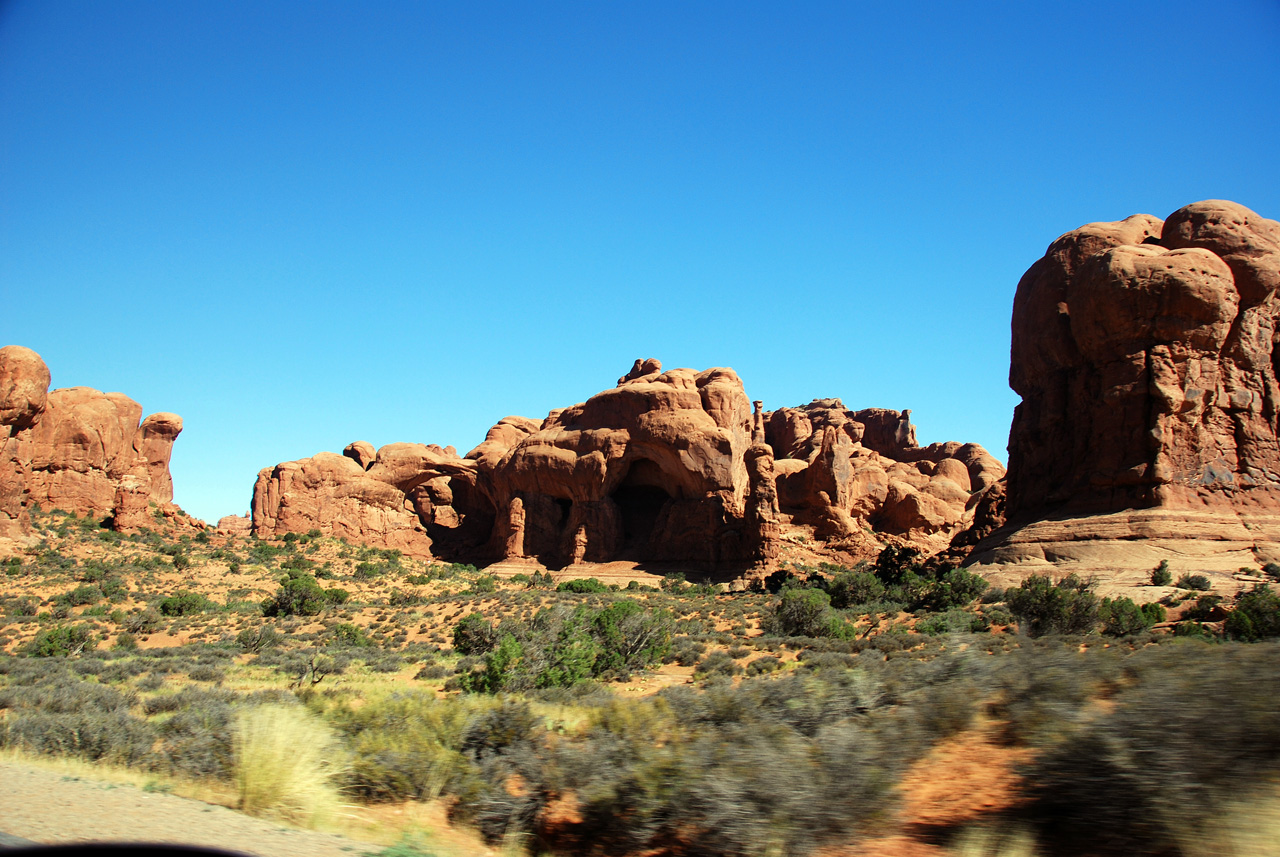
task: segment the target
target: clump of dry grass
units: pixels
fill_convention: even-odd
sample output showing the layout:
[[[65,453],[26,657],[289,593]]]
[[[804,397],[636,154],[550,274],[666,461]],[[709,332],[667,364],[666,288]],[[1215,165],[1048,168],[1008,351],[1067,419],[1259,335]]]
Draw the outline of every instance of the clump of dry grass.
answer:
[[[241,810],[251,814],[276,816],[297,824],[312,827],[326,820],[338,807],[339,799],[334,780],[343,768],[340,746],[329,728],[300,706],[263,705],[243,709],[237,716],[235,743],[235,781]]]
[[[1034,837],[1028,829],[1018,826],[1000,828],[983,825],[977,825],[964,830],[950,849],[955,857],[1036,857],[1037,853]]]

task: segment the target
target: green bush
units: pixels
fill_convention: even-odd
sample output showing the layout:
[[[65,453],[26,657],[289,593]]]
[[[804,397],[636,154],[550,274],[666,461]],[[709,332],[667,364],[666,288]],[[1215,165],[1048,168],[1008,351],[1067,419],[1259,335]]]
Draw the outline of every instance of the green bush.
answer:
[[[193,615],[216,609],[217,605],[202,594],[185,591],[181,591],[177,594],[162,599],[155,605],[162,615],[171,617]]]
[[[264,616],[273,617],[296,615],[309,616],[318,614],[331,605],[345,603],[349,597],[349,593],[340,589],[323,589],[312,575],[297,569],[290,569],[280,580],[280,587],[275,595],[263,601],[261,608]]]
[[[104,598],[104,594],[99,586],[92,584],[84,584],[59,596],[56,600],[61,603],[71,606],[82,606],[96,604]]]
[[[610,591],[608,587],[596,578],[588,578],[584,579],[575,579],[562,582],[556,587],[556,591],[583,594],[602,593]]]
[[[987,581],[978,575],[959,568],[955,568],[947,571],[938,579],[925,587],[924,591],[913,606],[916,610],[921,608],[938,611],[965,606],[977,599],[988,586]]]
[[[1162,560],[1158,566],[1152,571],[1150,579],[1151,584],[1155,586],[1167,586],[1171,584],[1173,580],[1172,574],[1169,568],[1169,564],[1167,560]]]
[[[827,634],[831,625],[831,597],[821,589],[796,588],[783,589],[779,603],[763,621],[768,625],[768,631],[784,636],[796,636],[819,637]]]
[[[1197,591],[1208,591],[1212,589],[1212,584],[1209,578],[1202,574],[1191,574],[1187,573],[1180,576],[1175,584],[1176,588]]]
[[[1005,590],[1006,604],[1018,621],[1020,630],[1029,636],[1036,637],[1051,633],[1064,634],[1081,634],[1093,630],[1098,615],[1099,603],[1097,596],[1091,591],[1092,583],[1070,575],[1055,584],[1046,575],[1032,574],[1020,586]]]
[[[82,625],[69,626],[61,625],[39,631],[28,645],[27,654],[33,657],[68,657],[78,655],[96,647],[95,635],[89,627]]]
[[[1252,589],[1239,595],[1233,609],[1225,621],[1223,631],[1227,638],[1251,642],[1280,636],[1280,598],[1271,589],[1269,585],[1259,584]]]
[[[491,651],[498,641],[496,629],[482,614],[476,612],[465,617],[456,624],[453,631],[453,646],[455,651],[462,655],[481,655]]]
[[[1126,596],[1118,599],[1103,599],[1098,609],[1098,617],[1103,624],[1104,633],[1111,636],[1129,636],[1147,630],[1157,622],[1165,618],[1165,609],[1158,604],[1150,603],[1139,606]]]
[[[852,606],[875,602],[883,598],[885,591],[884,585],[876,575],[865,571],[846,571],[837,574],[830,580],[826,588],[830,598],[831,607],[838,609],[845,609]]]
[[[374,646],[373,642],[363,628],[351,623],[339,623],[331,629],[331,639],[334,644],[344,646],[365,648]]]

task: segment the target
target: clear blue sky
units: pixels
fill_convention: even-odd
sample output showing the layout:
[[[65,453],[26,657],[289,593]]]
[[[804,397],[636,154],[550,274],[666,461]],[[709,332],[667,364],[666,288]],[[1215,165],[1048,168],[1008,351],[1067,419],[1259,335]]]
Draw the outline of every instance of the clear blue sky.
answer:
[[[1227,198],[1280,218],[1280,2],[885,3],[181,2],[11,0],[0,5],[0,337],[42,353],[57,385],[124,391],[150,411],[177,411],[186,422],[172,461],[179,503],[205,520],[246,510],[258,469],[360,440],[452,443],[465,453],[504,415],[542,416],[612,385],[637,357],[657,356],[667,367],[731,365],[768,409],[836,395],[851,407],[911,407],[921,440],[979,441],[1002,459],[1015,397],[1007,388],[1010,306],[1018,278],[1056,236],[1085,222],[1169,212],[1199,198]]]

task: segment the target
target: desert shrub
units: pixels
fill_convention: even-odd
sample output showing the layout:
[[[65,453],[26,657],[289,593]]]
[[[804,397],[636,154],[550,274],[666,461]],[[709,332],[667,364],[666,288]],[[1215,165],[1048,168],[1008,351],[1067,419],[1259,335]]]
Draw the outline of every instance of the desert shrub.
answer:
[[[385,574],[389,570],[389,566],[362,561],[355,566],[352,573],[355,578],[363,580],[372,580]]]
[[[1223,629],[1225,635],[1230,639],[1247,641],[1251,642],[1269,638],[1280,637],[1280,598],[1266,584],[1260,584],[1238,596],[1233,609],[1226,619]]]
[[[4,605],[6,614],[12,617],[25,618],[37,616],[38,611],[38,603],[34,597],[28,596],[7,596],[0,599]]]
[[[236,719],[234,745],[234,776],[240,809],[251,814],[276,815],[298,823],[309,824],[323,819],[338,806],[338,795],[334,780],[343,773],[338,748],[331,730],[303,708],[277,705],[263,705],[241,710]]]
[[[274,596],[265,600],[261,606],[264,616],[273,617],[297,615],[308,616],[318,614],[331,605],[345,603],[350,596],[345,590],[322,588],[312,575],[296,569],[290,569],[280,580],[280,587]]]
[[[801,580],[791,570],[784,568],[779,568],[764,578],[763,585],[764,590],[772,594],[778,594],[785,588],[802,584]]]
[[[1268,562],[1262,567],[1263,574],[1273,580],[1280,582],[1280,564],[1273,562]]]
[[[481,614],[477,612],[465,617],[455,625],[453,633],[453,647],[460,655],[482,655],[491,650],[497,643],[497,632],[493,625]]]
[[[847,571],[835,575],[826,586],[832,608],[843,609],[856,605],[861,605],[878,601],[884,596],[885,586],[876,575],[865,571]]]
[[[762,629],[767,624],[766,632],[789,636],[819,637],[827,633],[832,619],[830,595],[820,589],[788,588],[783,590],[780,599],[771,612],[762,619]]]
[[[425,599],[419,594],[398,589],[393,589],[388,593],[387,600],[388,606],[395,607],[406,607],[415,606],[423,603]]]
[[[1092,718],[1032,765],[1027,780],[1033,802],[1030,816],[1040,830],[1040,842],[1054,842],[1063,854],[1092,851],[1097,842],[1108,842],[1108,853],[1134,854],[1203,853],[1204,834],[1241,796],[1269,784],[1280,761],[1280,718],[1276,718],[1274,700],[1280,692],[1280,676],[1272,667],[1278,652],[1274,643],[1255,646],[1209,646],[1189,641],[1181,645],[1149,648],[1135,653],[1129,664],[1138,680],[1116,697],[1113,709],[1103,717]]]
[[[674,623],[672,616],[667,611],[647,609],[633,600],[619,600],[602,609],[592,617],[592,632],[599,642],[601,650],[592,666],[592,676],[625,678],[631,672],[662,661],[669,651]]]
[[[221,682],[225,677],[224,671],[214,666],[203,664],[198,664],[188,672],[188,676],[191,680],[202,682]]]
[[[761,675],[771,673],[782,669],[782,664],[781,660],[774,656],[765,656],[750,662],[746,667],[746,674],[752,676]]]
[[[173,617],[192,615],[210,611],[216,609],[217,605],[202,594],[186,591],[180,591],[174,595],[163,598],[156,603],[156,607],[161,615]]]
[[[396,652],[375,652],[365,656],[365,664],[370,671],[384,674],[398,672],[404,665],[405,661],[402,655]]]
[[[363,628],[351,623],[339,623],[330,630],[331,642],[336,645],[352,647],[370,647],[374,645]]]
[[[299,554],[290,556],[279,563],[279,567],[284,570],[295,570],[307,572],[314,572],[317,566],[315,562]]]
[[[598,609],[586,604],[572,609],[564,606],[541,610],[530,623],[505,621],[495,629],[476,613],[455,627],[455,637],[469,653],[484,650],[484,669],[459,676],[460,687],[469,691],[486,693],[528,691],[536,688],[567,687],[596,677],[621,677],[663,659],[669,647],[674,621],[665,610],[648,610],[630,600],[621,600]],[[458,638],[459,628],[466,632]]]
[[[1045,575],[1032,574],[1020,586],[1006,590],[1006,603],[1012,614],[1017,618],[1020,630],[1029,636],[1036,637],[1051,633],[1064,634],[1080,634],[1092,630],[1097,619],[1099,603],[1097,596],[1091,591],[1092,584],[1070,575],[1055,584]]]
[[[580,594],[587,594],[608,592],[609,588],[596,578],[587,578],[585,579],[575,579],[562,582],[556,588],[556,592],[568,592]]]
[[[715,676],[731,676],[743,674],[744,670],[733,658],[723,651],[717,651],[709,654],[696,666],[694,673],[696,678],[704,679]]]
[[[1172,574],[1169,568],[1169,564],[1167,560],[1162,560],[1156,568],[1151,572],[1150,583],[1155,586],[1167,586],[1171,584],[1173,580]]]
[[[477,594],[486,594],[496,592],[497,588],[497,578],[492,575],[486,574],[477,577],[471,584],[469,588],[470,592]]]
[[[974,633],[989,630],[989,621],[983,617],[958,608],[953,608],[944,613],[935,614],[924,619],[917,624],[915,629],[918,633],[934,636],[950,633]]]
[[[265,649],[274,647],[279,645],[284,641],[284,637],[270,625],[263,624],[256,627],[243,629],[237,634],[236,643],[245,651],[249,653],[257,653]]]
[[[156,735],[145,722],[128,712],[132,698],[111,687],[72,678],[63,673],[45,674],[20,686],[9,686],[0,691],[0,710],[6,711],[0,726],[0,746],[40,754],[73,756],[124,764],[138,764],[148,755]]]
[[[96,637],[91,629],[84,625],[60,625],[39,631],[28,645],[26,651],[30,657],[68,657],[77,655],[96,647]]]
[[[513,687],[513,677],[524,658],[524,646],[513,636],[509,634],[500,637],[495,647],[485,654],[483,670],[459,674],[460,688],[467,692],[495,694],[506,690],[518,690],[523,688]],[[562,668],[557,668],[556,683],[573,680],[576,676],[565,673]]]
[[[694,666],[706,650],[706,644],[692,639],[686,636],[676,638],[672,643],[665,661],[677,663],[683,666]]]
[[[104,595],[100,587],[94,584],[83,584],[59,597],[60,600],[72,606],[82,606],[95,604],[104,599]]]
[[[184,570],[190,567],[191,563],[190,557],[184,553],[179,552],[172,555],[172,561],[173,567],[177,570]]]
[[[356,710],[340,712],[336,718],[337,727],[344,736],[351,753],[351,764],[342,778],[346,789],[368,801],[431,800],[446,792],[466,792],[464,781],[469,768],[460,751],[467,723],[490,703],[474,697],[449,700],[437,699],[430,693],[406,692],[368,703]]]
[[[1193,621],[1182,621],[1175,624],[1173,632],[1175,637],[1180,637],[1204,639],[1211,639],[1214,635],[1209,629],[1199,622]]]
[[[232,705],[235,695],[228,691],[187,686],[177,693],[164,697],[163,711],[172,714],[156,723],[159,742],[149,761],[149,767],[185,777],[228,779],[232,768],[232,726],[234,715]]]
[[[1104,598],[1098,608],[1098,618],[1103,624],[1103,633],[1112,636],[1130,636],[1149,629],[1158,621],[1163,621],[1166,614],[1164,608],[1158,604],[1151,603],[1140,606],[1127,597],[1115,599]]]
[[[247,551],[248,558],[253,563],[269,567],[278,557],[286,555],[291,552],[289,547],[275,545],[255,538],[250,540],[250,545]]]
[[[1174,585],[1180,589],[1196,591],[1208,591],[1212,589],[1212,584],[1210,580],[1206,575],[1186,573],[1180,576]]]
[[[426,664],[419,669],[414,678],[420,680],[435,680],[445,678],[449,675],[449,670],[441,664]]]

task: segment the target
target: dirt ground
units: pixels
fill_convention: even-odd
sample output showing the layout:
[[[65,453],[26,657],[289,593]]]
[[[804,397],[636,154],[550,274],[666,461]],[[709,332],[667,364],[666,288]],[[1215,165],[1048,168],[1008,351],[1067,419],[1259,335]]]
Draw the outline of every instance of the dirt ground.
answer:
[[[100,842],[177,843],[217,848],[259,857],[360,857],[379,853],[386,846],[331,834],[297,829],[242,814],[225,807],[129,785],[65,774],[39,766],[7,760],[0,762],[0,832],[41,844]],[[426,838],[427,848],[443,857],[489,857],[495,853],[470,837],[462,838],[447,830],[437,838]],[[379,818],[353,806],[349,826],[377,829]],[[404,812],[404,808],[384,807],[382,812]]]

